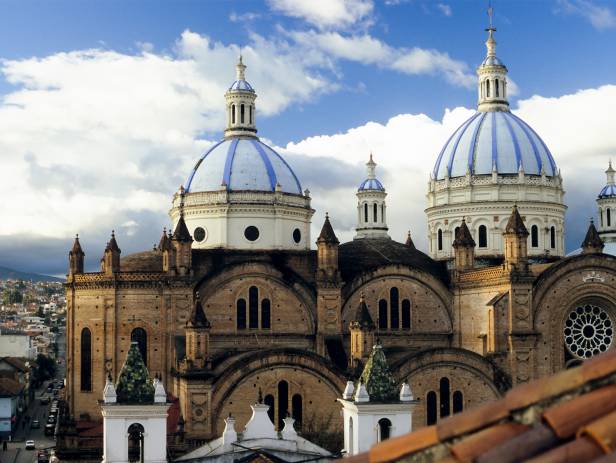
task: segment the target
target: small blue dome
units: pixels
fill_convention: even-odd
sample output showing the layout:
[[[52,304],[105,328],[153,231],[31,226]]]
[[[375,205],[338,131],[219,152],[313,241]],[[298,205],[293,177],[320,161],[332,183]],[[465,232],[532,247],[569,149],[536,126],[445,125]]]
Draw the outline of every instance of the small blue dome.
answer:
[[[464,176],[469,172],[474,175],[491,174],[494,166],[498,174],[517,174],[521,165],[526,175],[540,175],[543,169],[547,176],[557,176],[557,168],[554,160],[546,145],[530,126],[509,111],[495,111],[493,112],[478,112],[460,126],[453,134],[440,152],[433,170],[434,177],[438,180],[443,179],[447,176],[454,177]]]
[[[616,185],[612,184],[606,184],[600,192],[598,196],[599,199],[612,197],[616,197]]]
[[[495,56],[488,56],[483,60],[482,65],[489,66],[504,66],[503,62],[497,57]]]
[[[357,191],[373,190],[384,191],[385,189],[380,181],[377,179],[368,178],[361,183]]]
[[[250,84],[245,80],[241,79],[242,80],[237,80],[233,82],[231,86],[229,87],[229,91],[238,90],[254,92],[254,90]]]
[[[185,187],[185,192],[214,191],[219,191],[225,184],[228,191],[250,190],[255,191],[275,191],[278,183],[282,192],[302,195],[302,188],[297,177],[291,168],[281,156],[271,148],[256,138],[242,138],[236,137],[223,140],[205,152],[196,164],[186,182]]]

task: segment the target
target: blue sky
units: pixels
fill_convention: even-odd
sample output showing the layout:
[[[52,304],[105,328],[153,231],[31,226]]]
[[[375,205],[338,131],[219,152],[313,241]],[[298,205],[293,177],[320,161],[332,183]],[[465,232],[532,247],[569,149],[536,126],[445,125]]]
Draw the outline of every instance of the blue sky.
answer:
[[[314,10],[315,0],[219,1],[160,0],[60,1],[0,0],[0,56],[2,60],[0,117],[11,135],[0,135],[0,158],[5,162],[5,193],[23,199],[25,206],[0,209],[9,222],[0,228],[0,250],[6,250],[0,264],[57,274],[63,271],[70,235],[80,231],[95,256],[102,251],[109,229],[117,227],[126,252],[148,248],[166,221],[169,198],[201,151],[222,134],[222,91],[234,78],[232,62],[240,46],[245,50],[248,78],[258,91],[259,133],[289,156],[304,184],[313,190],[316,229],[328,207],[343,237],[352,237],[355,179],[345,179],[344,171],[362,177],[364,159],[372,148],[384,179],[390,182],[390,210],[396,237],[411,228],[420,245],[425,236],[424,197],[428,170],[449,133],[475,107],[474,71],[485,54],[486,1],[330,0],[328,6],[339,4],[339,10]],[[519,92],[510,101],[543,136],[564,172],[569,205],[567,243],[570,250],[580,242],[609,156],[616,156],[616,143],[605,107],[593,112],[593,97],[609,105],[616,79],[616,3],[596,0],[494,1],[499,57],[506,63]],[[13,245],[15,236],[38,257],[20,263]],[[339,190],[349,197],[339,211],[328,204],[328,195]],[[411,190],[396,187],[401,167],[419,188]],[[403,121],[416,139],[399,136],[392,121]],[[108,155],[118,170],[113,176],[99,164]],[[582,155],[589,159],[583,180],[575,163]],[[590,125],[597,132],[579,141]],[[165,89],[183,89],[169,96]],[[305,161],[317,157],[319,165]]]

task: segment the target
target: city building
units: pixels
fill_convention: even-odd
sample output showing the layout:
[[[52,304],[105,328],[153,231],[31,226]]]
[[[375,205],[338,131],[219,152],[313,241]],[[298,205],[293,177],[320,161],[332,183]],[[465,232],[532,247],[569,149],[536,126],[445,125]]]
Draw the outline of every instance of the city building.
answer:
[[[256,91],[247,81],[245,64],[239,59],[236,79],[226,93],[227,125],[224,138],[199,158],[184,185],[173,195],[171,210],[172,230],[163,232],[156,249],[124,256],[113,232],[104,250],[99,272],[84,272],[85,254],[77,237],[69,254],[69,272],[65,286],[67,305],[67,413],[77,421],[91,421],[100,416],[98,403],[109,376],[115,381],[132,343],[136,342],[147,368],[178,401],[186,447],[196,447],[223,434],[231,414],[240,430],[251,420],[250,405],[260,389],[275,430],[284,431],[288,414],[301,434],[318,430],[341,435],[343,428],[338,401],[350,380],[358,380],[378,339],[397,387],[407,383],[417,401],[412,416],[412,429],[434,425],[448,416],[502,398],[508,389],[581,363],[613,347],[613,327],[616,320],[616,257],[603,253],[603,239],[592,223],[579,255],[564,257],[564,189],[555,159],[538,135],[508,109],[506,67],[496,54],[495,28],[489,27],[488,53],[478,70],[478,111],[447,140],[430,175],[427,212],[430,243],[428,255],[416,249],[409,235],[404,244],[390,237],[387,225],[386,187],[378,178],[374,156],[369,157],[366,180],[357,179],[357,234],[352,241],[340,244],[329,216],[325,220],[313,251],[310,233],[311,197],[286,161],[257,137]],[[603,227],[611,227],[610,211],[605,209]],[[612,190],[599,206],[612,202]]]

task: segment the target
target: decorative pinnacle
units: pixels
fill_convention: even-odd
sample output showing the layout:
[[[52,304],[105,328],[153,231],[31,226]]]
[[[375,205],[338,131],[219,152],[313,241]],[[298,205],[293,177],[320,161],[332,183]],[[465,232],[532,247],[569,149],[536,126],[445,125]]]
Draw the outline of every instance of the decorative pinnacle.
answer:
[[[239,59],[237,64],[236,67],[236,80],[245,80],[245,73],[246,65],[243,64],[243,59],[241,53],[240,54]]]
[[[376,163],[374,162],[372,152],[370,154],[369,161],[366,163],[368,176],[369,179],[376,179],[375,172]]]
[[[489,34],[488,39],[486,42],[487,51],[487,55],[492,57],[496,55],[496,42],[492,34],[497,31],[493,24],[493,8],[490,1],[487,12],[489,19],[489,27],[485,29]]]
[[[608,168],[605,172],[607,176],[607,184],[609,185],[613,185],[616,183],[615,178],[616,171],[614,168],[613,170],[611,159],[609,162]]]

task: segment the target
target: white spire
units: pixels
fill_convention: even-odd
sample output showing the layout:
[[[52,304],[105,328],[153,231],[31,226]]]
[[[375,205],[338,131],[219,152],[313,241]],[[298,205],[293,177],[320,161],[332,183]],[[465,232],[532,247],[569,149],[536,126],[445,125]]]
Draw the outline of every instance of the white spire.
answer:
[[[245,80],[245,73],[246,65],[243,64],[243,58],[240,52],[239,60],[236,66],[236,79],[239,80]]]
[[[608,185],[612,185],[616,184],[615,178],[616,170],[612,167],[612,163],[610,159],[609,163],[608,168],[605,172],[607,176],[607,183]]]
[[[366,162],[368,179],[374,179],[376,178],[375,171],[376,164],[373,160],[373,156],[371,151],[370,155],[369,160],[367,163]]]
[[[494,111],[508,111],[509,107],[507,96],[507,67],[496,57],[496,41],[494,37],[496,30],[493,24],[493,7],[488,7],[489,27],[485,29],[488,33],[488,38],[486,42],[487,53],[485,58],[477,70],[478,78],[478,110],[483,112]]]

